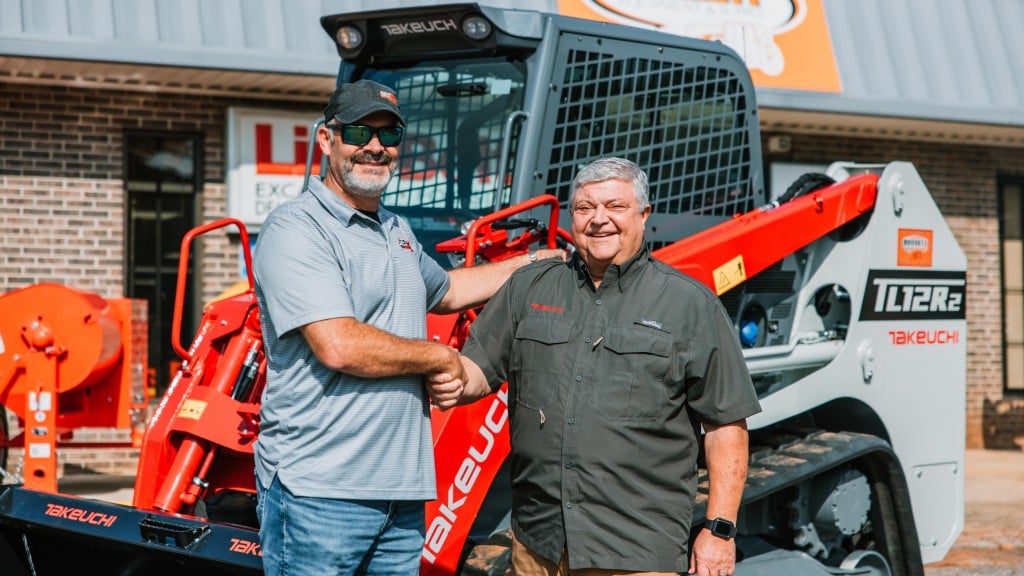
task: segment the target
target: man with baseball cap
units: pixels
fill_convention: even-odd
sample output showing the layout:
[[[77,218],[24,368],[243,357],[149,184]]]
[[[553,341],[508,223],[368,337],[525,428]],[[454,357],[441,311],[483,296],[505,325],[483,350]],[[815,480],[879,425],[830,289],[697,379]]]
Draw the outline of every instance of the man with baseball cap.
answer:
[[[543,257],[566,258],[562,250],[544,250],[488,265],[446,271],[426,254],[406,222],[380,205],[380,198],[396,170],[406,123],[395,90],[368,79],[340,86],[330,98],[316,137],[329,169],[325,178],[311,178],[305,193],[275,209],[262,225],[255,250],[254,273],[267,360],[267,381],[262,400],[260,435],[255,447],[262,552],[265,574],[417,574],[424,535],[424,501],[436,498],[428,392],[423,377],[441,373],[465,377],[456,350],[426,339],[426,312],[449,313],[480,305],[487,301],[515,269]]]

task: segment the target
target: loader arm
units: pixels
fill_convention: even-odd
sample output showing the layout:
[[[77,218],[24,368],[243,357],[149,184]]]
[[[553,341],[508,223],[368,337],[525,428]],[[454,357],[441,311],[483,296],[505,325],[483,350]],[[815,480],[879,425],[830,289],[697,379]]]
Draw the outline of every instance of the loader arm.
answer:
[[[878,175],[864,174],[796,198],[780,205],[769,204],[654,251],[652,256],[701,282],[720,295],[737,286],[792,253],[820,238],[839,229],[872,210],[875,202]]]

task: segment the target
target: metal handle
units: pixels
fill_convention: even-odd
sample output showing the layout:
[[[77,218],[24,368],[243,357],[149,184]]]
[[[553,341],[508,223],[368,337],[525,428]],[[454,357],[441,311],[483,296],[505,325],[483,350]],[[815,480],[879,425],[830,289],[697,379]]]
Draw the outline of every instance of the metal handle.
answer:
[[[182,320],[182,309],[186,287],[191,243],[194,237],[219,228],[231,225],[237,226],[239,232],[249,289],[254,290],[254,279],[252,267],[252,258],[247,230],[245,226],[240,220],[233,218],[224,218],[196,227],[187,232],[182,240],[176,288],[176,292],[172,325],[171,344],[176,353],[185,361],[190,360],[190,353],[180,344],[180,336]]]
[[[307,151],[306,165],[304,175],[304,179],[301,191],[302,192],[307,189],[312,167],[312,161],[316,144],[316,137],[319,127],[324,124],[324,118],[319,118],[312,124]],[[321,160],[321,177],[323,174],[323,160]]]
[[[505,126],[505,130],[503,136],[498,169],[496,177],[496,184],[493,211],[498,211],[501,207],[501,201],[504,188],[505,178],[505,174],[508,168],[508,159],[510,152],[513,128],[516,121],[520,119],[524,120],[529,117],[529,113],[522,111],[516,111],[511,114],[506,121]]]

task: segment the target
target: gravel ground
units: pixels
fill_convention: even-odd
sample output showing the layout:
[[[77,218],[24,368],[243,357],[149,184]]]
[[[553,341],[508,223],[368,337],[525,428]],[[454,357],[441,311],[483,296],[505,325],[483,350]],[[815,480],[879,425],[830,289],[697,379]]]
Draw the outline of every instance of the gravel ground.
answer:
[[[925,576],[1024,576],[1024,451],[968,450],[966,459],[965,500],[965,527],[953,548],[942,561],[925,566]]]

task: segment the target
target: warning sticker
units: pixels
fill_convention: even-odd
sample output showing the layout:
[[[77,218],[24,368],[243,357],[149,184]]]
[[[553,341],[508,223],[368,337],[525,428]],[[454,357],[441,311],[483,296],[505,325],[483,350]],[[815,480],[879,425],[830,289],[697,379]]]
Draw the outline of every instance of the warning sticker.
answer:
[[[47,443],[29,443],[29,458],[49,458],[51,453],[51,446]]]
[[[720,295],[745,281],[747,277],[742,254],[738,255],[713,271],[713,275],[716,294]]]
[[[184,402],[178,413],[178,417],[196,420],[199,420],[207,405],[207,402],[193,399],[189,399]]]

